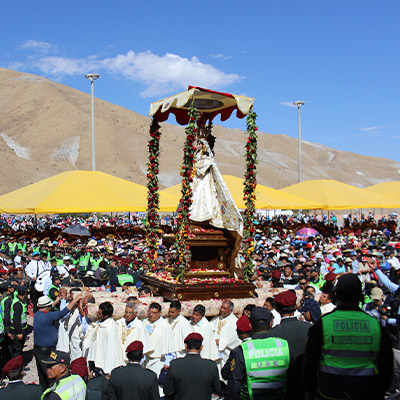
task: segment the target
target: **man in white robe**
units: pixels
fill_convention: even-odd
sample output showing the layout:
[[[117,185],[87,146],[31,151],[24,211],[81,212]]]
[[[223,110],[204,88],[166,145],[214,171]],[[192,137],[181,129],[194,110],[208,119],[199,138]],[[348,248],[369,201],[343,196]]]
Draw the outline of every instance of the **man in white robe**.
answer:
[[[213,331],[211,325],[205,317],[205,307],[200,304],[194,307],[192,316],[192,320],[191,324],[193,331],[202,335],[203,339],[203,348],[200,354],[202,358],[208,359],[216,361],[219,359],[218,353],[218,349],[216,344]]]
[[[125,312],[124,317],[116,321],[118,332],[120,342],[123,354],[125,354],[125,362],[129,362],[126,356],[126,349],[129,345],[131,343],[135,341],[140,341],[143,345],[143,354],[146,355],[154,350],[149,334],[146,329],[143,323],[137,316],[138,309],[136,303],[127,303],[125,308]]]
[[[186,355],[184,339],[193,331],[189,321],[181,315],[181,302],[175,300],[170,303],[170,306],[168,316],[168,321],[170,325],[173,332],[177,357],[178,358],[185,357]]]
[[[212,319],[210,323],[213,330],[216,344],[218,347],[219,360],[217,362],[218,369],[221,375],[221,369],[225,364],[228,359],[231,350],[240,345],[241,341],[237,334],[237,325],[236,327],[237,317],[233,313],[234,305],[232,301],[227,300],[222,303],[219,316]]]
[[[157,303],[151,303],[148,312],[148,318],[143,321],[146,329],[150,337],[154,350],[147,355],[144,366],[154,372],[159,376],[162,368],[168,369],[170,363],[176,356],[176,351],[173,333],[169,324],[161,315],[161,306]]]
[[[89,332],[88,330],[85,340],[87,342],[88,348],[87,360],[94,363],[96,368],[101,368],[108,376],[114,368],[125,365],[121,347],[119,340],[117,326],[112,316],[113,314],[113,306],[108,301],[100,304],[99,309],[97,314],[99,321],[93,325]]]
[[[143,322],[151,340],[154,350],[146,355],[146,359],[144,363],[144,367],[149,369],[156,373],[157,377],[159,377],[162,369],[168,369],[172,360],[176,358],[176,350],[173,333],[168,321],[161,316],[161,311],[162,309],[160,304],[154,302],[150,304],[148,312],[148,318]],[[159,389],[160,397],[163,397],[163,390],[160,385]]]
[[[83,352],[82,343],[88,328],[89,320],[85,313],[83,308],[87,305],[89,298],[94,297],[91,295],[87,295],[82,301],[82,303],[74,307],[66,316],[61,319],[58,334],[58,340],[56,349],[67,353],[70,355],[71,362],[78,358],[83,356]],[[65,300],[61,300],[60,306],[60,310],[66,307],[67,304]],[[74,291],[72,288],[71,293],[71,298]],[[78,288],[75,292],[81,292]],[[59,291],[66,290],[67,289],[63,288]]]

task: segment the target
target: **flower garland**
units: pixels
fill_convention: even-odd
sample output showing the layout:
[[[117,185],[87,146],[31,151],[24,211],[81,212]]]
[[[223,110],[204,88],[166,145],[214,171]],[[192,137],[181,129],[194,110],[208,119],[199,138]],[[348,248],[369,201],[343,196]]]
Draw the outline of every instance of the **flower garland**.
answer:
[[[248,282],[253,274],[253,265],[252,258],[254,251],[254,247],[253,238],[255,230],[254,226],[255,206],[256,197],[255,192],[257,183],[256,179],[257,149],[257,134],[258,128],[256,125],[257,114],[251,110],[247,117],[247,129],[248,137],[246,145],[246,153],[245,157],[246,161],[246,169],[244,185],[244,196],[243,198],[246,204],[244,223],[243,246],[243,252],[245,263],[243,268],[245,281]]]
[[[159,167],[160,141],[161,134],[159,130],[160,126],[157,120],[153,118],[150,128],[150,138],[148,142],[149,156],[147,166],[147,177],[148,181],[147,186],[148,190],[148,194],[147,198],[148,202],[147,212],[146,231],[147,232],[146,239],[149,250],[147,254],[148,268],[154,271],[156,268],[156,262],[159,239],[158,227],[159,223],[159,217],[158,213],[159,205],[159,195],[158,191],[159,187],[159,179],[158,181]]]
[[[191,258],[190,246],[185,242],[189,234],[189,219],[190,215],[189,210],[192,203],[192,190],[191,185],[193,180],[194,170],[194,161],[196,148],[194,144],[198,130],[196,122],[198,118],[197,112],[192,101],[192,104],[189,109],[189,114],[190,120],[188,125],[185,130],[186,138],[183,151],[184,155],[180,173],[182,177],[181,196],[177,219],[178,225],[178,232],[176,236],[175,246],[177,253],[175,260],[175,267],[178,271],[177,279],[182,283],[184,280],[185,267]]]

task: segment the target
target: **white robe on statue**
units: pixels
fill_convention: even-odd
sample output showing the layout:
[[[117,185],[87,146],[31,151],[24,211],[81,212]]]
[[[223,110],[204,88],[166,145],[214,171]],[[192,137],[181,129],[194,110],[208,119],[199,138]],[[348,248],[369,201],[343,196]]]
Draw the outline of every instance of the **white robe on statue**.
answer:
[[[187,319],[180,314],[177,318],[173,319],[168,318],[168,321],[171,327],[174,337],[175,346],[177,355],[177,358],[186,356],[184,340],[192,331],[190,323]]]
[[[110,374],[113,369],[120,366],[125,365],[121,347],[118,335],[117,325],[111,316],[104,321],[95,323],[87,333],[85,340],[85,347],[88,347],[87,361],[94,361],[96,367],[101,368],[106,374]]]
[[[124,317],[116,321],[118,332],[119,339],[121,344],[122,351],[125,357],[125,362],[129,362],[126,356],[126,348],[134,341],[141,341],[144,347],[143,350],[143,354],[145,355],[153,350],[153,346],[149,335],[142,321],[135,317],[128,325]]]
[[[237,335],[236,327],[237,318],[232,312],[230,315],[224,318],[220,317],[215,317],[211,320],[210,324],[213,330],[215,340],[219,340],[218,348],[219,360],[217,361],[217,365],[220,373],[222,367],[224,366],[229,357],[230,351],[241,344],[241,341]]]
[[[242,238],[243,234],[243,220],[237,207],[219,171],[208,143],[205,139],[200,139],[203,145],[203,149],[196,152],[194,165],[195,171],[193,179],[192,188],[193,192],[192,197],[193,201],[190,208],[190,220],[200,222],[207,222],[213,226],[219,228],[223,228],[232,231],[236,231]]]
[[[218,353],[218,349],[216,344],[213,331],[211,326],[207,319],[204,316],[197,324],[192,322],[191,326],[194,332],[202,334],[203,340],[203,348],[200,354],[202,358],[208,359],[216,361],[219,359]]]
[[[146,329],[150,336],[151,342],[153,345],[154,350],[147,354],[144,366],[156,373],[158,377],[166,361],[165,356],[168,354],[175,353],[176,349],[172,330],[168,322],[164,318],[160,317],[158,320],[152,323],[147,319],[143,321]]]

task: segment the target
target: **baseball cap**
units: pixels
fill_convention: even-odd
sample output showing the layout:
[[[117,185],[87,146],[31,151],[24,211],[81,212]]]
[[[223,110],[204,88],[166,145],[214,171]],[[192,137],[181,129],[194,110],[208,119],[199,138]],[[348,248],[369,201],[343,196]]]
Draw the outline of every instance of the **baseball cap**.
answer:
[[[262,307],[255,307],[255,308],[251,310],[250,318],[250,322],[252,326],[257,325],[258,321],[265,320],[268,324],[268,322],[272,321],[273,317],[271,312],[266,308]]]
[[[61,364],[70,365],[70,357],[68,353],[55,350],[53,350],[48,358],[44,360],[41,361],[48,366],[52,365]]]

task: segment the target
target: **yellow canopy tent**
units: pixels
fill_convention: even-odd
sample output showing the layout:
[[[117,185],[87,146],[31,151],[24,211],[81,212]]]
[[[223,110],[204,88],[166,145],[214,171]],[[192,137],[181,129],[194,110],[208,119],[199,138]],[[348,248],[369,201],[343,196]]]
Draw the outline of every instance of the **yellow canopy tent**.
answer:
[[[0,212],[4,213],[27,214],[41,214],[95,212],[130,211],[147,211],[147,187],[98,171],[77,171],[64,172],[14,191],[0,197]],[[160,194],[161,211],[174,211],[179,200],[167,194]]]
[[[395,199],[396,205],[397,203],[397,208],[400,208],[400,181],[392,181],[390,182],[384,182],[366,188],[365,190],[369,191]]]
[[[350,209],[359,208],[396,208],[395,201],[387,197],[334,180],[309,180],[281,189],[282,192],[291,194],[303,197],[307,199],[312,200],[320,204],[320,208],[328,210]]]
[[[255,207],[259,209],[316,209],[321,207],[315,202],[301,198],[297,196],[287,194],[263,185],[257,184],[256,191],[256,197]],[[242,209],[245,208],[245,203],[243,199],[243,179],[230,175],[223,175],[223,178],[228,188],[237,207]],[[177,197],[181,196],[181,185],[179,184],[163,190],[161,192]]]

